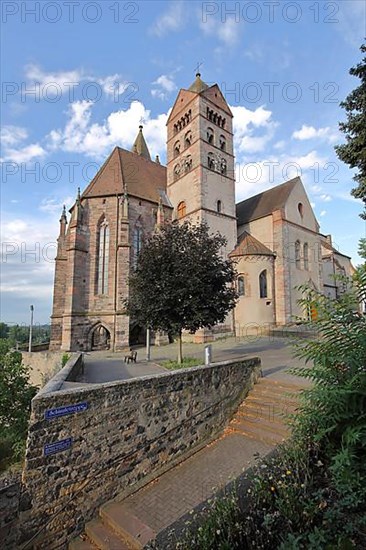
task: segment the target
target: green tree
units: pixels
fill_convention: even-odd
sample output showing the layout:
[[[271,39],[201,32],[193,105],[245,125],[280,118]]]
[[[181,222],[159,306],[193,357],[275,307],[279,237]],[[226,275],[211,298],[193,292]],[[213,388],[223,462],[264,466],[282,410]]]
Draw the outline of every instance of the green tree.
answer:
[[[27,431],[31,400],[37,392],[37,388],[29,383],[29,376],[27,367],[23,366],[21,353],[14,351],[10,351],[10,342],[7,340],[0,340],[0,459],[17,460],[21,457],[24,448]]]
[[[352,191],[353,196],[362,200],[364,204],[364,210],[361,214],[362,219],[366,219],[366,56],[364,56],[361,62],[350,69],[350,74],[357,77],[361,80],[361,84],[351,92],[340,105],[345,109],[347,116],[347,121],[339,124],[339,128],[345,135],[346,139],[346,143],[335,147],[338,157],[352,168],[359,169],[354,178],[358,185]],[[360,49],[362,53],[366,54],[366,44],[363,44]]]
[[[9,328],[7,324],[2,322],[0,322],[0,338],[3,339],[8,337]]]
[[[132,318],[144,325],[156,330],[177,334],[179,342],[178,363],[182,363],[182,331],[187,329],[191,334],[201,328],[210,328],[217,323],[224,321],[227,314],[234,306],[237,297],[233,284],[235,273],[232,261],[222,259],[221,250],[226,243],[226,239],[220,235],[210,235],[207,224],[192,225],[187,222],[182,224],[174,222],[161,228],[148,239],[139,256],[136,268],[130,279],[130,299],[126,302],[127,310]]]

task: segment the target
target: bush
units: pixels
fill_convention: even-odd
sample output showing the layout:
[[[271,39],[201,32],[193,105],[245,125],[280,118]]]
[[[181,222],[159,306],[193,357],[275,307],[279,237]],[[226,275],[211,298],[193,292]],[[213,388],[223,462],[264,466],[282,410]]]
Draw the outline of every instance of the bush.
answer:
[[[190,357],[187,357],[183,358],[181,363],[180,363],[176,360],[166,360],[161,362],[161,365],[166,368],[170,370],[173,370],[185,368],[199,366],[204,364],[203,360]]]
[[[10,463],[20,460],[24,454],[30,411],[30,404],[32,399],[37,392],[37,388],[29,383],[29,376],[27,367],[23,366],[21,353],[14,351],[10,351],[10,343],[6,340],[0,340],[0,467],[4,468]]]

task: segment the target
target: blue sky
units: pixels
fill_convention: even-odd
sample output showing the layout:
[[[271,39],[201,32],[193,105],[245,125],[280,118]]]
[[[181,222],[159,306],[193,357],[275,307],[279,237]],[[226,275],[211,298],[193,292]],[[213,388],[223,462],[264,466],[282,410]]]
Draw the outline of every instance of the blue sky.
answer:
[[[3,248],[1,317],[4,322],[28,322],[30,303],[35,305],[35,322],[48,322],[51,311],[55,245],[62,205],[71,206],[79,186],[83,189],[114,146],[130,148],[142,119],[151,155],[159,154],[165,162],[165,122],[179,88],[189,86],[194,79],[197,62],[201,63],[202,78],[209,83],[218,83],[234,113],[235,147],[237,167],[237,201],[300,174],[324,234],[332,233],[334,244],[358,263],[357,246],[359,238],[365,235],[365,223],[358,217],[362,204],[351,197],[352,172],[336,158],[333,147],[344,139],[338,132],[338,121],[345,118],[339,103],[360,82],[347,73],[360,59],[359,49],[366,29],[365,3],[361,0],[345,0],[330,2],[303,1],[231,2],[166,1],[122,2],[105,0],[100,2],[24,2],[2,1],[2,180],[1,199]]]

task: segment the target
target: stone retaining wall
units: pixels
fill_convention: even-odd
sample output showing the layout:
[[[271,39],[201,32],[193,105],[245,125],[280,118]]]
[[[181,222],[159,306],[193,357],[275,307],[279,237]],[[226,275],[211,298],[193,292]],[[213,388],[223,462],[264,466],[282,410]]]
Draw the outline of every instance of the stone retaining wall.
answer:
[[[0,486],[0,535],[1,547],[5,550],[11,550],[16,548],[18,520],[21,488],[21,486],[20,475],[19,479],[12,481],[8,484]]]
[[[125,381],[96,385],[70,390],[48,392],[47,386],[33,400],[25,468],[23,474],[23,482],[30,508],[20,514],[20,543],[29,542],[28,548],[53,550],[67,548],[67,542],[82,530],[85,523],[95,515],[99,506],[122,491],[129,491],[143,479],[147,479],[215,437],[223,428],[260,374],[260,359],[236,360]],[[30,540],[43,526],[43,531],[35,540]]]

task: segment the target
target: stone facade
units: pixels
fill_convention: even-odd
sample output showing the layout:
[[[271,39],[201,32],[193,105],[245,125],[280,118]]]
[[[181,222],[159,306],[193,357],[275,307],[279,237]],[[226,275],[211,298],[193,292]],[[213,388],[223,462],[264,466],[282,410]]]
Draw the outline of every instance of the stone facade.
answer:
[[[69,225],[64,211],[61,218],[56,262],[50,350],[86,351],[96,349],[120,350],[132,344],[143,343],[145,330],[126,315],[123,305],[129,294],[129,277],[144,238],[150,235],[157,225],[176,219],[207,223],[212,233],[220,232],[228,240],[223,255],[228,257],[234,250],[240,276],[248,291],[240,297],[236,310],[229,314],[223,324],[211,331],[201,330],[184,338],[199,342],[243,330],[250,325],[285,325],[308,315],[296,305],[300,295],[296,287],[307,282],[318,290],[337,295],[331,276],[336,268],[350,274],[352,270],[350,259],[331,248],[326,250],[326,237],[319,234],[319,226],[299,177],[235,205],[235,172],[232,113],[217,85],[207,86],[198,74],[190,88],[180,90],[167,122],[167,167],[162,166],[158,158],[152,162],[141,126],[131,152],[116,147],[95,177],[70,210],[71,216]],[[268,250],[261,254],[251,250],[238,254],[244,233],[251,235]],[[266,274],[267,293],[260,293],[259,276]],[[156,342],[163,342],[162,335],[157,335]],[[328,280],[323,288],[323,277]]]
[[[65,549],[69,540],[82,531],[85,522],[92,518],[99,506],[122,491],[130,491],[182,458],[213,439],[225,426],[260,374],[260,360],[254,359],[235,360],[126,381],[95,385],[82,389],[54,391],[59,386],[52,381],[33,399],[25,465],[23,473],[23,496],[30,506],[20,514],[20,537],[18,543],[23,544],[43,529],[40,535],[33,540],[31,547],[35,550],[46,548],[50,550]],[[79,412],[47,418],[46,412],[79,404]],[[67,448],[49,455],[46,446],[61,441],[71,441]],[[72,361],[71,370],[75,368],[77,358]]]

